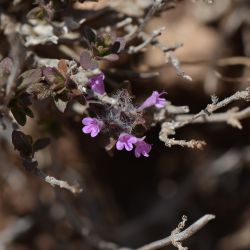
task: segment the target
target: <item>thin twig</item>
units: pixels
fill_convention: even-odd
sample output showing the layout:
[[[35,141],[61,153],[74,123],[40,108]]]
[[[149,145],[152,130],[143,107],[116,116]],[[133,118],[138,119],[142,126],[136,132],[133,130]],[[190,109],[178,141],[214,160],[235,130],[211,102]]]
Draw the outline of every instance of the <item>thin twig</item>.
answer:
[[[207,214],[202,217],[182,232],[176,234],[174,235],[176,241],[181,242],[189,238],[190,237],[205,226],[209,221],[215,218],[215,216],[210,214]],[[148,244],[141,247],[136,250],[153,250],[161,248],[172,244],[172,238],[173,236],[169,236],[165,238]]]
[[[175,69],[178,75],[182,77],[184,79],[190,81],[193,79],[182,70],[180,61],[179,60],[176,56],[174,52],[179,48],[180,48],[184,45],[182,43],[178,43],[173,46],[167,46],[161,43],[157,37],[154,37],[152,45],[158,48],[164,53],[166,62],[167,63],[171,64]],[[151,37],[153,37],[148,34],[144,32],[140,32],[143,34],[141,36],[145,42],[146,41]]]
[[[67,189],[68,190],[74,194],[76,194],[82,192],[82,189],[76,186],[74,186],[69,184],[65,181],[57,179],[54,177],[50,176],[46,176],[44,180],[52,186],[54,187],[57,186],[61,188]]]
[[[156,37],[160,36],[165,29],[165,27],[160,27],[162,28],[158,28],[158,29],[153,31],[151,35],[150,35],[145,39],[144,40],[142,43],[136,46],[130,46],[128,50],[129,55],[130,54],[134,54],[137,53],[141,51],[149,44],[155,41]]]
[[[217,110],[226,106],[232,102],[235,101],[240,100],[244,100],[249,101],[250,99],[250,88],[246,88],[248,89],[242,91],[238,91],[234,94],[230,96],[219,102],[216,100],[213,101],[212,104],[208,104],[206,108],[198,113],[192,116],[192,117],[185,121],[176,123],[174,126],[175,128],[179,128],[191,123],[192,123],[197,119],[203,116],[208,116],[210,115]],[[212,97],[215,99],[217,98]]]
[[[115,26],[117,29],[121,28],[127,25],[132,23],[133,19],[130,17],[128,17],[123,20],[117,23]]]
[[[82,189],[80,187],[68,184],[66,181],[60,180],[48,175],[37,166],[38,165],[37,162],[33,162],[28,164],[23,164],[23,167],[29,172],[33,174],[49,184],[53,187],[57,186],[61,188],[65,189],[73,193],[74,194],[81,193],[82,191]],[[23,163],[25,163],[25,159],[23,159]]]
[[[203,141],[199,141],[193,140],[190,141],[170,139],[169,136],[171,135],[175,135],[177,129],[192,123],[197,122],[203,121],[205,122],[209,120],[214,122],[221,121],[225,121],[229,124],[240,129],[242,128],[242,124],[238,121],[245,118],[249,116],[249,108],[246,109],[239,112],[235,108],[230,110],[226,113],[222,115],[223,114],[211,114],[219,109],[224,107],[234,101],[241,100],[250,101],[250,88],[245,89],[247,90],[239,91],[232,95],[219,102],[217,96],[212,96],[212,104],[208,104],[206,108],[198,113],[194,115],[177,115],[175,120],[167,121],[161,124],[161,130],[159,134],[159,139],[164,142],[166,146],[170,147],[174,145],[187,146],[185,147],[201,149],[205,144]],[[156,116],[157,119],[161,121],[163,116],[158,117]],[[186,117],[186,120],[183,118]]]
[[[238,125],[236,126],[235,125],[237,124],[232,122],[233,120],[238,122],[238,124],[240,120],[250,117],[250,107],[248,107],[240,111],[239,112],[237,107],[231,109],[226,112],[219,113],[213,114],[210,116],[205,116],[207,117],[201,116],[191,122],[194,123],[209,123],[214,122],[212,123],[221,122],[226,122],[231,125],[235,124],[233,125],[236,127],[237,127],[240,129],[243,127]],[[183,122],[191,119],[194,115],[190,114],[180,114],[182,115],[177,115],[175,118],[175,120],[179,122]]]
[[[61,193],[57,192],[57,196],[64,207],[68,218],[71,224],[90,245],[98,249],[105,250],[134,250],[129,247],[123,247],[111,242],[106,241],[99,237],[92,229],[90,223],[84,223],[79,219],[77,214],[74,208],[67,202],[65,202],[63,197]],[[202,217],[182,232],[179,231],[175,233],[175,229],[171,234],[171,235],[161,240],[155,241],[138,248],[135,250],[152,250],[160,248],[169,245],[173,244],[173,241],[180,242],[190,237],[202,228],[211,220],[215,218],[215,215],[207,214]],[[181,230],[182,228],[177,227]]]
[[[206,142],[205,141],[197,140],[192,140],[188,141],[184,140],[177,140],[173,138],[169,139],[168,139],[165,141],[165,145],[168,147],[176,146],[176,145],[178,146],[185,147],[193,149],[203,149],[206,144]]]
[[[128,42],[132,40],[137,37],[140,33],[141,32],[142,32],[149,20],[153,17],[155,13],[161,9],[164,5],[164,1],[162,0],[154,0],[154,1],[151,7],[148,11],[146,15],[139,26],[132,26],[126,27],[130,28],[130,32],[129,35],[126,36],[126,42]]]

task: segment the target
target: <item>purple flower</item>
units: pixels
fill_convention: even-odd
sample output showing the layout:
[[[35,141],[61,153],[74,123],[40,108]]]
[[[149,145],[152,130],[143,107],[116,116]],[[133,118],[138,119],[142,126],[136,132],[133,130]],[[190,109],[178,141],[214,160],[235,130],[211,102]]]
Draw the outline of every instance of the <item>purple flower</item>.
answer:
[[[131,151],[133,148],[133,144],[135,144],[136,143],[138,139],[134,136],[129,134],[123,133],[119,136],[117,143],[116,141],[116,149],[119,150],[123,150],[124,148],[124,146],[127,151]]]
[[[139,158],[142,155],[146,157],[150,156],[148,154],[151,150],[151,145],[145,142],[143,137],[140,141],[140,139],[136,142],[135,147],[136,145],[135,152],[135,157]]]
[[[123,150],[125,147],[125,150],[130,151],[133,149],[133,148],[135,144],[135,157],[139,158],[142,155],[146,157],[148,157],[151,150],[151,145],[147,143],[144,141],[145,137],[141,138],[138,138],[132,135],[124,133],[121,133],[119,137],[117,142],[116,145],[117,150]]]
[[[96,118],[87,117],[83,119],[82,122],[85,125],[82,130],[84,134],[90,134],[92,138],[93,137],[94,137],[98,135],[103,126],[103,122],[96,119]]]
[[[104,85],[104,81],[103,83],[105,76],[102,72],[101,74],[94,76],[92,76],[89,80],[89,84],[90,86],[93,91],[99,94],[104,94],[105,92]]]
[[[153,92],[150,97],[147,98],[139,108],[139,110],[142,110],[149,107],[154,106],[157,108],[162,108],[166,105],[166,101],[165,98],[161,98],[162,95],[166,94],[166,92],[162,92],[160,93],[157,91],[153,91]]]

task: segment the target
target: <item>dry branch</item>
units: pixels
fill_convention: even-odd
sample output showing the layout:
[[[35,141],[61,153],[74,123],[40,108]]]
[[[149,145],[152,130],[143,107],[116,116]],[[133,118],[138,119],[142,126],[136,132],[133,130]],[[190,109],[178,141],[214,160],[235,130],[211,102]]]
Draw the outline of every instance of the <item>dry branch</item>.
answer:
[[[146,25],[155,14],[156,12],[161,10],[164,6],[165,5],[164,0],[154,0],[153,4],[152,5],[145,16],[140,24],[140,25],[127,26],[128,29],[130,29],[130,33],[127,35],[126,36],[126,41],[128,42],[134,39],[135,38],[142,32]]]
[[[130,46],[128,50],[128,53],[131,54],[137,53],[141,51],[148,45],[155,42],[156,37],[160,36],[165,29],[165,27],[160,27],[162,28],[159,28],[153,31],[151,35],[147,36],[142,43],[136,46]],[[142,33],[141,36],[143,37]]]
[[[73,193],[74,194],[76,194],[82,192],[82,189],[76,186],[71,185],[69,184],[65,181],[56,179],[56,178],[51,176],[47,176],[44,178],[45,182],[49,183],[50,185],[54,187],[57,186],[61,188],[65,189]]]
[[[165,145],[168,147],[176,146],[176,145],[178,146],[185,147],[193,149],[203,149],[206,144],[206,142],[205,141],[195,140],[185,141],[187,140],[177,140],[173,138],[166,140]]]
[[[192,121],[192,123],[207,123],[226,122],[234,127],[236,127],[240,129],[242,129],[242,127],[240,124],[240,120],[250,117],[250,107],[248,107],[240,111],[238,111],[238,107],[236,107],[231,109],[226,112],[219,113],[213,114],[210,116],[205,116],[207,117],[202,116]],[[179,122],[183,122],[188,120],[194,116],[191,114],[180,114],[175,117],[175,120]]]
[[[248,89],[242,91],[238,91],[234,94],[230,96],[219,102],[218,101],[217,97],[212,97],[212,104],[208,104],[206,108],[190,118],[190,119],[187,120],[182,122],[176,123],[174,127],[177,128],[179,128],[191,123],[197,119],[201,117],[206,117],[210,115],[217,110],[226,106],[232,102],[234,101],[241,100],[249,101],[250,99],[250,88],[246,88]]]
[[[249,101],[250,95],[250,88],[245,89],[247,90],[239,91],[232,95],[219,102],[217,96],[212,96],[212,103],[207,105],[205,109],[194,115],[182,114],[176,116],[173,120],[162,123],[161,130],[159,134],[159,139],[164,142],[166,146],[170,147],[174,145],[185,146],[189,148],[194,148],[201,149],[205,144],[205,142],[193,140],[189,141],[181,140],[176,140],[173,138],[169,138],[170,135],[175,135],[175,130],[182,127],[192,123],[199,122],[220,122],[224,121],[231,125],[240,129],[243,128],[239,120],[249,117],[249,113],[250,111],[249,107],[239,112],[237,108],[231,109],[225,113],[212,114],[217,110],[226,106],[234,101],[241,100]],[[164,110],[162,116],[158,116],[154,117],[159,121],[162,121],[163,117],[165,114]]]
[[[190,237],[205,226],[209,221],[215,218],[215,216],[210,214],[207,214],[202,217],[182,232],[175,234],[174,233],[174,237],[175,241],[180,242],[181,242],[189,238]],[[163,239],[150,243],[139,248],[136,250],[153,250],[161,248],[172,244],[173,239],[173,235],[171,235]]]
[[[64,201],[61,193],[57,193],[59,199],[64,207],[69,220],[71,224],[90,245],[98,249],[105,250],[134,250],[129,247],[123,247],[111,242],[106,241],[101,238],[93,231],[88,223],[84,223],[80,221],[74,209],[71,205]],[[155,241],[140,247],[135,250],[153,250],[158,249],[174,243],[172,242],[181,242],[187,239],[204,227],[209,221],[215,218],[215,215],[207,214],[202,217],[186,229],[181,232],[185,224],[184,220],[180,223],[176,229],[172,231],[171,235],[163,239]]]

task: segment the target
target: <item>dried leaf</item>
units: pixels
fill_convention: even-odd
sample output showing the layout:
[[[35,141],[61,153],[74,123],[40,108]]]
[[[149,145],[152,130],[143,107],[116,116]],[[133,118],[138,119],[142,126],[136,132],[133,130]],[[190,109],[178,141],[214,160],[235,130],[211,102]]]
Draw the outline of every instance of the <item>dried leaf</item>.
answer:
[[[36,152],[43,149],[49,145],[51,141],[50,138],[46,137],[42,138],[39,138],[38,141],[37,139],[33,145],[33,151]]]
[[[53,94],[53,92],[54,91],[50,90],[49,86],[43,83],[36,83],[31,85],[26,89],[27,93],[35,95],[39,100],[41,100],[47,98]]]
[[[18,95],[15,99],[18,107],[26,107],[32,104],[31,97],[31,95],[25,92],[23,93]]]
[[[58,71],[66,78],[67,73],[68,69],[68,66],[66,60],[62,59],[60,61],[59,59],[58,66]]]
[[[26,115],[27,116],[31,117],[29,118],[34,118],[34,115],[31,109],[27,107],[26,108],[25,107],[23,111]]]
[[[17,130],[14,130],[12,133],[12,142],[14,146],[14,148],[20,152],[21,156],[27,157],[31,155],[32,153],[32,137],[28,135],[26,135],[22,132]]]
[[[19,76],[23,78],[22,82],[19,87],[22,88],[28,87],[27,86],[32,84],[37,83],[41,80],[42,76],[42,72],[40,68],[35,68],[37,69],[32,69],[24,72]]]
[[[52,87],[61,87],[65,85],[65,78],[63,76],[56,68],[52,67],[44,67],[42,70],[43,74],[45,77],[46,81],[52,85],[55,85]]]
[[[12,109],[11,107],[11,111],[14,117],[18,124],[21,124],[19,125],[24,126],[26,123],[26,115],[21,109],[17,107],[13,107]]]
[[[85,69],[93,70],[97,68],[98,68],[98,63],[93,57],[90,51],[86,50],[85,50],[81,53],[80,58],[80,62],[81,66]]]
[[[111,52],[109,53],[118,53],[118,52],[120,49],[121,45],[119,41],[116,41],[111,47],[109,51]]]
[[[91,43],[94,43],[96,40],[96,34],[94,30],[86,26],[83,28],[83,35],[87,40],[88,41]]]

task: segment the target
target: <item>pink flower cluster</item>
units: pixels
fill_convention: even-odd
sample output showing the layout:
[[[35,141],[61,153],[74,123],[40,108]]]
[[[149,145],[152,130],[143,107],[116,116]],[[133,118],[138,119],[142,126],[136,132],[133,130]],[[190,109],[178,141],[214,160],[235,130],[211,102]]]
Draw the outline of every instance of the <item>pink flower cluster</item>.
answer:
[[[138,138],[132,135],[125,133],[121,133],[116,143],[116,149],[118,150],[122,150],[124,149],[128,151],[131,151],[135,145],[135,157],[139,158],[142,155],[146,157],[150,156],[148,154],[151,150],[151,145],[147,143],[144,141],[145,137],[141,138]],[[94,118],[87,117],[82,120],[82,122],[84,126],[82,130],[84,134],[90,134],[92,138],[93,137],[97,136],[100,132],[103,127],[103,122],[95,118]]]
[[[151,150],[151,145],[147,143],[144,141],[145,137],[141,138],[138,138],[132,135],[125,133],[121,133],[116,143],[116,149],[119,150],[123,150],[125,147],[125,150],[130,151],[132,150],[135,145],[135,157],[139,158],[142,155],[146,157],[150,156],[148,155]]]
[[[166,104],[166,102],[165,98],[162,98],[163,95],[167,93],[166,92],[162,92],[160,93],[157,91],[153,91],[153,92],[141,105],[138,109],[141,110],[145,109],[149,107],[154,106],[157,108],[164,108]],[[105,93],[104,82],[105,75],[103,73],[99,73],[101,74],[90,77],[88,84],[92,90],[93,91],[97,93],[102,95]]]
[[[142,155],[148,157],[151,150],[151,145],[144,141],[145,137],[139,138],[133,135],[124,132],[120,134],[117,140],[116,145],[116,149],[120,151],[124,149],[127,151],[132,151],[135,147],[134,154],[138,158]],[[84,126],[82,130],[84,134],[89,134],[93,137],[97,136],[100,132],[104,126],[104,122],[95,118],[87,117],[82,120]],[[141,106],[139,106],[138,110],[143,110],[149,107],[154,106],[157,108],[163,108],[166,104],[166,99],[161,97],[166,93],[164,92],[160,93],[157,91],[153,91],[153,93],[143,102]],[[104,75],[102,72],[100,75],[94,76],[89,80],[89,85],[93,91],[99,94],[103,94],[105,93],[103,81],[104,79]]]

